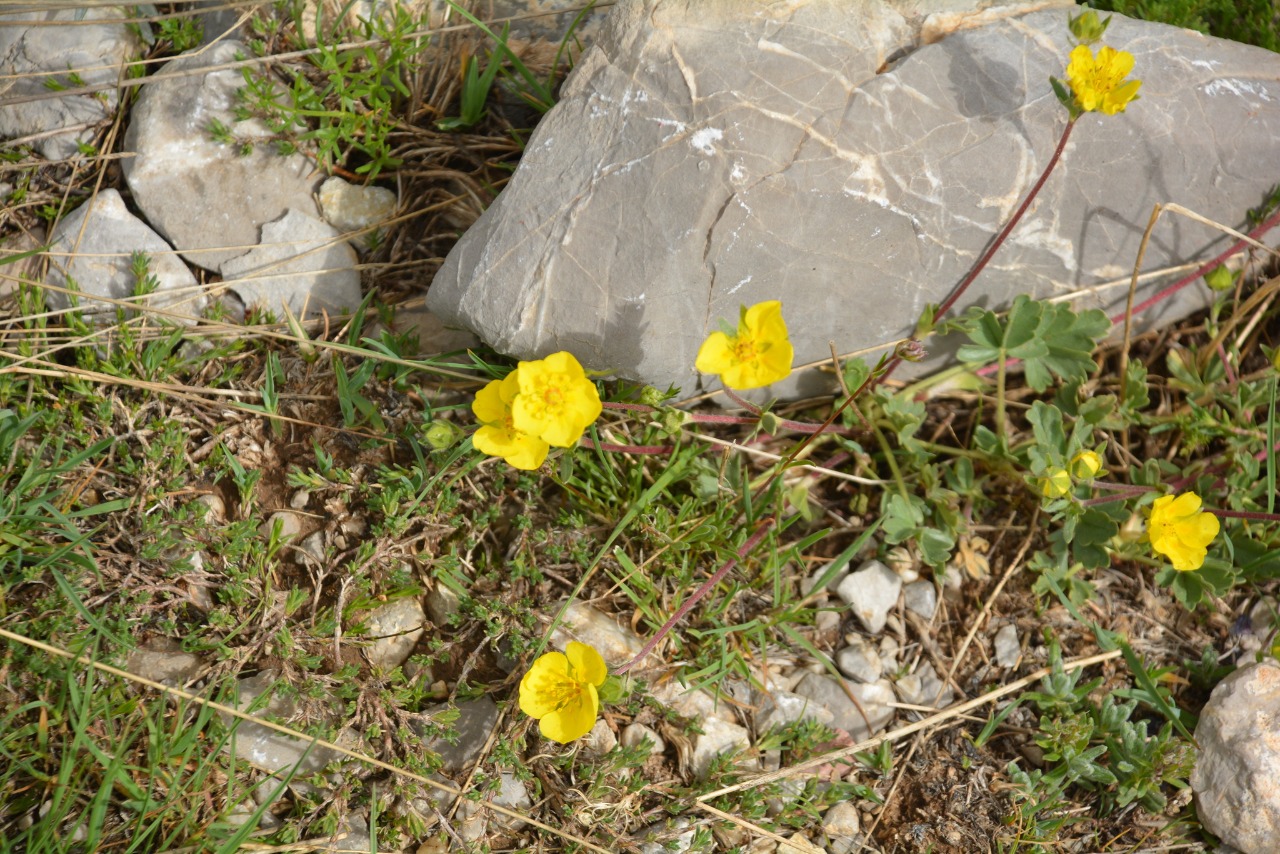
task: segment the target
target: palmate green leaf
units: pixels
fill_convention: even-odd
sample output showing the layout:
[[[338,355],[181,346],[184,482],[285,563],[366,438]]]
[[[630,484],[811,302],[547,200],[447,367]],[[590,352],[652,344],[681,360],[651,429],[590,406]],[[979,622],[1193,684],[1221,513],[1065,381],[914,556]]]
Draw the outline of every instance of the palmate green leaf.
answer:
[[[957,355],[963,362],[983,364],[1016,358],[1022,362],[1028,384],[1036,391],[1045,391],[1055,376],[1064,381],[1086,378],[1095,366],[1091,353],[1098,342],[1111,326],[1102,310],[1089,310],[1077,315],[1069,306],[1033,300],[1025,295],[1018,295],[1003,321],[995,312],[974,308],[954,325],[965,332],[973,343],[961,347]]]

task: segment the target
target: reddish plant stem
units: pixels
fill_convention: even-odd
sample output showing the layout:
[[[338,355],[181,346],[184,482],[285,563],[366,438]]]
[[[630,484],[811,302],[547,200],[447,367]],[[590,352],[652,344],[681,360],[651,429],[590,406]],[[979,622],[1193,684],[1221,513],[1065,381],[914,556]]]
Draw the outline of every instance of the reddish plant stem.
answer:
[[[1280,521],[1280,514],[1275,514],[1252,511],[1236,511],[1207,508],[1208,512],[1216,516],[1231,518],[1236,518],[1260,521],[1272,522],[1276,522]]]
[[[753,534],[736,551],[737,556],[727,561],[690,596],[650,639],[636,656],[615,671],[620,674],[625,673],[648,656],[679,621],[684,618],[697,602],[716,586],[737,563],[739,559],[745,558],[773,527],[775,523],[774,517],[768,517],[762,521]]]
[[[672,447],[661,446],[623,445],[596,441],[584,438],[585,442],[590,446],[602,451],[650,455],[668,455],[672,453]]]
[[[758,408],[744,402],[747,409],[758,414],[752,417],[703,413],[687,413],[689,420],[694,423],[737,425],[753,425],[759,423]],[[811,434],[823,432],[827,425],[779,418],[777,422],[782,428],[801,434]],[[655,408],[640,404],[630,404],[612,403],[607,401],[602,403],[603,408],[642,413],[653,413]],[[837,430],[843,435],[853,435],[842,430]]]

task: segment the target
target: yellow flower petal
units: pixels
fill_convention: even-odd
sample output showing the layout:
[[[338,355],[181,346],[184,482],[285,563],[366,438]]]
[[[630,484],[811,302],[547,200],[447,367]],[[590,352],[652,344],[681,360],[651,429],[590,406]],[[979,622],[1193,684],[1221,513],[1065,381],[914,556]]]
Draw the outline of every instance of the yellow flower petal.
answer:
[[[514,468],[525,470],[535,470],[541,466],[549,451],[548,443],[517,430],[512,423],[511,401],[518,393],[518,370],[502,380],[494,380],[478,393],[472,403],[472,411],[483,425],[472,435],[473,446],[483,453],[504,458]]]
[[[593,728],[598,717],[599,702],[595,686],[588,683],[581,694],[571,702],[561,709],[546,715],[540,719],[540,731],[544,737],[562,744],[584,737]]]
[[[716,330],[703,343],[700,348],[695,361],[695,367],[699,372],[707,374],[720,374],[732,368],[733,364],[731,340],[725,333]]]
[[[596,686],[602,685],[607,677],[607,667],[600,653],[590,646],[573,640],[566,646],[566,656],[575,678]]]
[[[567,657],[561,652],[549,652],[539,657],[530,668],[521,681],[519,693],[519,704],[522,711],[531,717],[539,718],[552,713],[564,702],[561,696],[565,683],[569,681],[568,674],[569,666]]]

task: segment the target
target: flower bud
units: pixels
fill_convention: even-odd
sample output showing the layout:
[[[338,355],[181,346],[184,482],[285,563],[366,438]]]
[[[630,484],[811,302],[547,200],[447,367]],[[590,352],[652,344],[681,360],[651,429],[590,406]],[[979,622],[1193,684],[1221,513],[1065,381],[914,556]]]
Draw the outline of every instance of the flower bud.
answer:
[[[662,404],[666,396],[657,388],[646,384],[639,392],[638,399],[641,404],[653,407],[657,407]]]
[[[1083,481],[1092,480],[1102,469],[1102,461],[1098,454],[1092,451],[1085,450],[1078,453],[1071,459],[1070,471],[1073,478]]]
[[[924,359],[928,354],[922,343],[918,340],[912,338],[898,344],[895,350],[895,356],[907,362],[918,362]]]
[[[1099,20],[1096,11],[1088,10],[1078,16],[1069,16],[1069,26],[1070,30],[1079,43],[1088,45],[1098,42],[1104,34],[1111,20],[1111,15],[1104,20]]]
[[[425,441],[435,450],[443,450],[455,444],[461,435],[461,430],[450,422],[438,420],[432,422],[424,432]]]
[[[1231,271],[1224,265],[1219,265],[1204,275],[1205,282],[1210,289],[1216,292],[1226,291],[1234,285],[1235,278]]]
[[[1055,468],[1049,470],[1041,480],[1041,493],[1044,497],[1052,499],[1060,498],[1068,494],[1072,485],[1071,476],[1064,468]]]

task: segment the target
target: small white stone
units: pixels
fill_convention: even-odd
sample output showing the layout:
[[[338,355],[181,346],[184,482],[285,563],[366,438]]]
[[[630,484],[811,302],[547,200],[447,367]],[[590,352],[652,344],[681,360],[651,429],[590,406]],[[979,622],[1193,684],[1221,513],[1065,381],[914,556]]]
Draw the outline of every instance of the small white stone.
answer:
[[[905,608],[926,619],[931,619],[936,611],[938,601],[936,588],[931,580],[919,580],[906,584],[903,592]]]
[[[368,613],[364,619],[371,642],[365,649],[365,655],[372,666],[384,670],[389,670],[401,664],[408,658],[419,639],[423,636],[426,617],[421,604],[416,598],[405,598],[392,601]]]
[[[618,740],[608,723],[603,719],[599,719],[583,740],[583,749],[587,754],[595,756],[602,756],[614,749],[618,745]]]
[[[647,739],[651,743],[650,755],[660,755],[665,752],[666,746],[664,741],[656,731],[642,724],[633,723],[624,728],[620,735],[620,741],[623,746],[628,749],[636,747]]]
[[[1280,715],[1280,665],[1267,661],[1239,668],[1216,686],[1202,712],[1194,734],[1200,750],[1190,781],[1196,796],[1198,817],[1208,830],[1245,854],[1260,854],[1280,850],[1280,789],[1274,782],[1280,778],[1280,746],[1277,742],[1275,721]]]
[[[1016,624],[1008,623],[1000,628],[995,634],[993,642],[995,660],[1000,667],[1011,668],[1016,667],[1021,656],[1020,644]]]
[[[836,667],[847,677],[863,682],[874,682],[882,676],[883,665],[880,655],[872,644],[860,636],[855,635],[848,646],[838,652],[836,656]]]
[[[848,605],[869,633],[878,634],[883,630],[889,611],[896,605],[902,586],[901,578],[881,562],[872,560],[866,563],[858,571],[851,574],[842,581],[836,592]]]
[[[739,751],[747,750],[750,746],[749,733],[744,727],[715,718],[708,718],[699,722],[703,733],[696,738],[690,764],[696,777],[701,780],[706,778],[712,763],[720,754],[730,750]]]
[[[858,811],[854,804],[848,801],[843,801],[834,805],[824,814],[822,828],[824,833],[832,837],[844,836],[851,837],[858,833],[860,829],[860,821]]]

